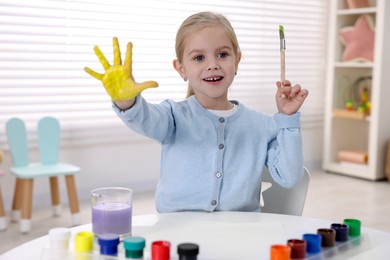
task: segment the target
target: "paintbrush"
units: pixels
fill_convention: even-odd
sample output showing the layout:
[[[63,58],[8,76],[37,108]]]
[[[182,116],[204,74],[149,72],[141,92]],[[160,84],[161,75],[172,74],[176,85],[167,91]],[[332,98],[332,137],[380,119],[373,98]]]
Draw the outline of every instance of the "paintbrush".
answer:
[[[279,25],[280,46],[280,61],[281,77],[281,81],[282,83],[285,79],[285,50],[286,46],[285,42],[284,27],[281,25]]]

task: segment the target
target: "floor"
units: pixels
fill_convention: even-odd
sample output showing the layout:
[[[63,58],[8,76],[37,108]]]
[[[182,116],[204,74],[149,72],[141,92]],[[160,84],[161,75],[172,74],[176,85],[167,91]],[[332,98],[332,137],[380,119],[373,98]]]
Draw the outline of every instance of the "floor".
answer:
[[[347,177],[334,174],[329,174],[319,171],[317,172],[311,172],[311,180],[304,210],[303,216],[308,217],[327,219],[339,222],[346,218],[356,218],[361,220],[364,226],[390,232],[390,183],[386,181],[374,182]],[[8,229],[0,233],[0,254],[14,247],[38,237],[47,234],[48,230],[54,227],[65,226],[70,226],[70,216],[68,212],[68,208],[64,206],[61,217],[51,217],[51,208],[34,209],[33,213],[32,224],[32,231],[28,234],[19,234],[19,225],[16,223],[9,223]],[[155,213],[153,193],[145,193],[143,194],[135,194],[133,201],[133,214],[136,215]],[[81,202],[81,214],[82,224],[90,223],[91,219],[90,212],[90,202]]]

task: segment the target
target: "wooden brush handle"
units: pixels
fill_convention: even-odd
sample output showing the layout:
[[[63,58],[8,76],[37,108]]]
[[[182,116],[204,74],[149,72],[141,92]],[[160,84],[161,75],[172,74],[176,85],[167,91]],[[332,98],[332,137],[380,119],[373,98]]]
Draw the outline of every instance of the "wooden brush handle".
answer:
[[[2,163],[4,158],[4,154],[3,151],[0,150],[0,165]]]
[[[285,49],[281,49],[280,52],[280,64],[281,78],[280,78],[282,82],[285,80]]]

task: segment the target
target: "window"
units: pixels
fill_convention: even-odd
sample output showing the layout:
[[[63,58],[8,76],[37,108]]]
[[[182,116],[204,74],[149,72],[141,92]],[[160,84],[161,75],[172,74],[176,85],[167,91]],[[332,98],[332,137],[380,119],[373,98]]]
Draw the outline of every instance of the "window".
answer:
[[[118,36],[123,56],[128,41],[133,41],[133,74],[136,81],[155,80],[160,84],[159,88],[146,90],[143,94],[150,102],[159,102],[167,98],[178,100],[184,99],[187,87],[172,66],[172,61],[175,57],[174,42],[176,32],[182,21],[192,13],[208,10],[224,14],[231,22],[236,32],[243,55],[236,78],[231,88],[230,99],[237,99],[249,107],[272,114],[276,111],[274,98],[275,82],[279,77],[279,43],[278,24],[284,24],[286,37],[286,77],[294,82],[298,82],[310,91],[310,95],[303,108],[303,126],[322,126],[325,48],[327,27],[327,1],[315,0],[278,1],[262,0],[253,1],[245,0],[146,0],[138,1],[116,0],[106,1],[100,0],[0,1],[0,148],[6,147],[5,124],[10,117],[19,117],[25,120],[33,141],[37,121],[40,117],[51,115],[60,119],[63,132],[62,139],[69,144],[78,144],[129,140],[132,136],[129,131],[113,112],[109,98],[100,82],[87,75],[82,69],[86,66],[100,72],[104,71],[93,52],[93,45],[99,45],[109,61],[112,61],[112,36]]]

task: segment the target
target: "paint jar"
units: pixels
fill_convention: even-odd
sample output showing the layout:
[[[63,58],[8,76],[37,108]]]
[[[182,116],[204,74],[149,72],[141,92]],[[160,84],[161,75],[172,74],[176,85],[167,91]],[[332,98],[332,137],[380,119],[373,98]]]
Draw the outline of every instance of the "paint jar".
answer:
[[[128,259],[143,259],[143,251],[145,247],[145,239],[141,237],[133,237],[127,236],[129,237],[125,237],[124,242],[123,240],[125,252],[125,257]]]
[[[197,244],[191,243],[180,243],[177,248],[177,252],[179,256],[179,260],[197,260],[197,257],[199,253],[199,247]]]
[[[76,260],[91,260],[92,258],[93,249],[94,241],[94,234],[91,232],[81,232],[77,233],[74,239],[74,248],[76,255]]]
[[[155,260],[169,260],[170,258],[170,243],[171,242],[162,240],[160,241],[154,241],[151,246],[152,258],[150,259]]]
[[[100,247],[100,253],[101,255],[112,256],[117,256],[118,252],[118,246],[120,242],[119,237],[117,234],[103,234],[98,236],[98,243]]]
[[[291,247],[291,258],[294,259],[304,259],[306,255],[306,241],[302,239],[290,239],[287,241],[287,245]]]
[[[306,252],[310,254],[315,254],[320,253],[321,249],[322,238],[321,235],[317,234],[304,234],[302,239],[306,241],[307,248],[306,246]]]
[[[336,237],[335,238],[336,242],[343,242],[348,240],[348,235],[349,229],[348,225],[339,223],[335,223],[331,224],[331,229],[334,229],[336,233]]]
[[[361,228],[361,221],[357,219],[344,219],[343,223],[349,226],[349,236],[356,237],[360,236]]]
[[[317,230],[317,234],[321,235],[322,239],[321,246],[324,247],[332,247],[335,245],[335,241],[336,233],[334,229],[322,228],[321,228]]]
[[[118,234],[122,240],[126,236],[131,235],[132,221],[132,196],[133,192],[131,189],[119,187],[107,187],[105,188],[100,188],[92,190],[92,231],[98,236],[104,234]]]
[[[65,250],[69,250],[69,241],[71,233],[71,230],[68,228],[52,228],[54,229],[50,229],[48,234],[49,236],[50,242],[50,246],[51,250],[60,250],[64,251]]]
[[[287,245],[272,245],[271,248],[271,255],[270,259],[273,260],[290,260],[291,258],[291,247]]]

